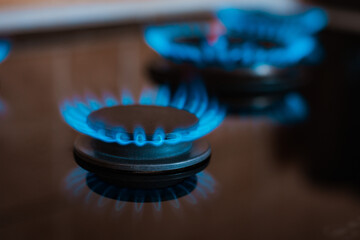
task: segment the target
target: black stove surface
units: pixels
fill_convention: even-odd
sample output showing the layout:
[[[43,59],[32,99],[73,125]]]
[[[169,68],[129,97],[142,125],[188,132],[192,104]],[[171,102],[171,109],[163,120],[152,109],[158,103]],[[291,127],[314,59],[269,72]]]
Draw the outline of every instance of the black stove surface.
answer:
[[[318,35],[324,50],[324,56],[320,64],[308,66],[307,83],[296,92],[306,100],[308,111],[307,118],[294,124],[287,124],[260,114],[233,114],[225,119],[221,126],[205,138],[210,142],[212,150],[211,162],[206,170],[167,191],[149,194],[148,190],[137,192],[128,189],[104,187],[101,179],[94,179],[84,170],[79,170],[73,159],[73,146],[77,133],[68,127],[60,116],[59,105],[66,97],[91,91],[97,94],[110,89],[116,93],[127,87],[138,96],[143,87],[153,86],[146,73],[146,65],[158,57],[145,44],[142,37],[142,27],[134,25],[117,28],[14,37],[12,51],[7,60],[0,65],[0,96],[3,107],[0,116],[0,239],[7,239],[187,239],[348,239],[360,239],[360,169],[358,145],[360,133],[358,112],[360,79],[360,35],[327,29]]]

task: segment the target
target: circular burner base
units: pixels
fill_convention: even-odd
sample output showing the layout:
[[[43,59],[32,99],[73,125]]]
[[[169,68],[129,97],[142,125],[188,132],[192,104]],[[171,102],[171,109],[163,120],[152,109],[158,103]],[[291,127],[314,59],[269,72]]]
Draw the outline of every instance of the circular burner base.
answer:
[[[158,147],[154,146],[148,146],[152,154],[153,158],[138,158],[139,152],[143,151],[143,147],[139,147],[132,144],[122,146],[115,143],[104,143],[89,137],[81,135],[77,140],[74,149],[74,154],[76,162],[83,168],[95,174],[100,178],[107,182],[125,187],[138,188],[160,188],[174,185],[199,172],[205,168],[210,160],[211,150],[210,145],[204,140],[198,140],[191,143],[183,143],[175,145],[169,145],[169,149],[180,151],[176,156],[173,151],[169,151],[168,158],[165,154],[167,145]],[[155,151],[162,151],[158,156]]]

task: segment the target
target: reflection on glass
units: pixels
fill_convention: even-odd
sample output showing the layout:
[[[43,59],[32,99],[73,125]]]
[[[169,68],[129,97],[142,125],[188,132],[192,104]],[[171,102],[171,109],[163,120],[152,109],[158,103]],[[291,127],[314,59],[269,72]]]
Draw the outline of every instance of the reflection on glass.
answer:
[[[276,123],[285,124],[292,124],[299,123],[305,120],[308,116],[309,111],[307,102],[300,94],[296,93],[288,93],[280,100],[275,102],[264,108],[257,108],[255,105],[253,108],[245,110],[239,112],[239,114],[243,116],[258,117],[265,117],[270,119]],[[266,99],[263,100],[266,101]]]
[[[155,211],[160,211],[162,208],[162,202],[166,201],[170,202],[172,207],[177,208],[181,207],[180,199],[185,199],[194,205],[202,199],[207,199],[215,190],[216,183],[212,176],[207,172],[203,171],[193,176],[174,186],[160,189],[137,189],[125,188],[114,184],[110,184],[100,179],[95,175],[79,167],[78,167],[69,173],[65,180],[66,188],[75,196],[79,196],[83,195],[85,202],[96,201],[99,208],[105,204],[105,199],[110,199],[114,201],[114,210],[120,211],[130,203],[134,203],[135,212],[141,212],[146,204],[151,205]]]

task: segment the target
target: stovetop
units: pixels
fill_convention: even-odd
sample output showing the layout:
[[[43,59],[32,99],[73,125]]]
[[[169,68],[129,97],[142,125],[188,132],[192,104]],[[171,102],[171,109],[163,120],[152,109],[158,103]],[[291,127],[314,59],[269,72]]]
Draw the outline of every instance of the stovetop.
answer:
[[[134,25],[114,28],[39,35],[17,36],[12,39],[12,51],[7,60],[0,65],[0,96],[2,104],[0,118],[0,192],[0,238],[5,239],[111,239],[115,238],[132,239],[270,239],[358,239],[360,233],[359,172],[360,168],[357,141],[360,131],[357,114],[360,54],[359,35],[327,29],[318,35],[323,47],[323,58],[319,64],[307,66],[307,84],[298,91],[308,104],[308,114],[306,120],[293,124],[282,123],[265,116],[246,114],[233,114],[227,117],[219,128],[206,137],[212,148],[212,156],[208,168],[197,178],[198,186],[189,194],[183,194],[179,198],[161,202],[161,206],[155,202],[129,201],[121,204],[115,199],[91,192],[85,183],[86,176],[73,160],[73,145],[76,134],[62,119],[59,112],[59,104],[67,97],[91,91],[98,95],[107,90],[118,92],[127,87],[138,97],[142,88],[155,86],[147,74],[146,66],[159,57],[143,42],[142,26]]]

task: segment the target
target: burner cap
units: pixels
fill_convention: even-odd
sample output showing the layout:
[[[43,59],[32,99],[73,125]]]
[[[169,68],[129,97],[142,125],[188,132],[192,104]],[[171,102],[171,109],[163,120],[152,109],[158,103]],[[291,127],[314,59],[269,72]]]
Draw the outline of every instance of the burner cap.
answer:
[[[189,112],[171,107],[150,106],[138,105],[129,105],[125,106],[105,107],[90,113],[87,119],[88,125],[95,130],[103,129],[109,135],[122,130],[130,134],[133,134],[135,129],[140,125],[145,131],[146,135],[153,135],[160,126],[163,129],[165,134],[169,134],[175,130],[188,130],[196,128],[199,120],[195,115]]]

